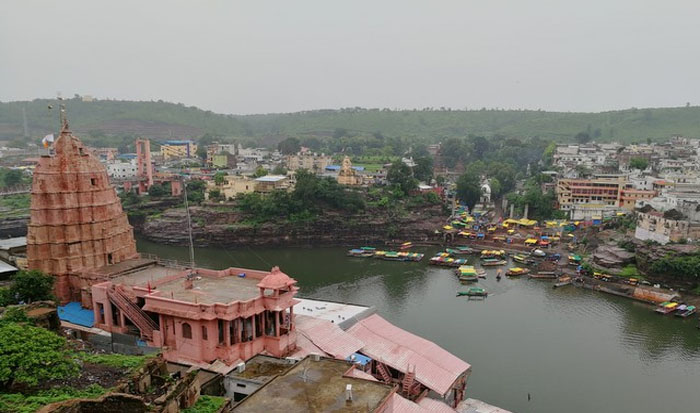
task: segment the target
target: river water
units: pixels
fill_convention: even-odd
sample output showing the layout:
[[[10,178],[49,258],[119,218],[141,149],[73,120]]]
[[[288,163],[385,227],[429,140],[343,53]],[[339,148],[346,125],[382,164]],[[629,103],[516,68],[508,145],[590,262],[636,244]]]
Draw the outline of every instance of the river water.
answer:
[[[451,270],[427,266],[427,258],[438,250],[433,248],[415,249],[426,253],[426,259],[416,264],[345,257],[345,248],[266,248],[228,250],[215,248],[200,248],[195,251],[198,266],[217,268],[236,266],[269,270],[275,264],[298,281],[301,296],[376,306],[382,316],[398,326],[435,342],[472,365],[472,373],[467,384],[467,395],[516,412],[700,412],[700,332],[696,316],[687,320],[655,314],[649,306],[623,298],[571,287],[552,289],[552,283],[524,278],[496,280],[494,267],[477,284],[490,292],[486,300],[472,300],[455,296],[456,291],[463,288]],[[138,240],[139,251],[187,261],[188,248],[160,245]]]

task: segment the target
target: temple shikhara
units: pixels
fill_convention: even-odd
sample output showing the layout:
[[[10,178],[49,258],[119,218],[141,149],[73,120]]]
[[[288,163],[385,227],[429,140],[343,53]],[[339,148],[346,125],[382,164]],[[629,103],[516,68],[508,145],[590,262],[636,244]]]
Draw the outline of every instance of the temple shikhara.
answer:
[[[128,221],[115,190],[110,183],[105,168],[70,131],[66,121],[54,146],[54,155],[41,157],[34,171],[27,239],[28,267],[56,276],[56,295],[61,302],[80,301],[84,304],[89,304],[90,280],[85,276],[85,272],[95,268],[118,263],[138,256],[131,226]]]
[[[65,122],[51,154],[43,156],[37,165],[32,188],[31,213],[28,236],[28,259],[30,268],[43,271],[56,277],[56,294],[62,303],[79,303],[92,320],[88,327],[90,332],[100,331],[123,344],[131,337],[135,345],[159,350],[168,361],[192,366],[226,375],[224,383],[238,383],[240,372],[248,363],[286,363],[300,361],[305,375],[312,368],[332,375],[321,386],[339,386],[354,383],[356,394],[364,394],[376,407],[362,411],[453,411],[465,398],[466,381],[471,371],[470,365],[433,343],[396,327],[376,313],[373,307],[300,298],[296,280],[277,267],[266,270],[239,268],[212,270],[138,253],[130,224],[104,168],[72,133]],[[280,389],[297,379],[289,373],[257,386],[275,390],[253,392],[243,389],[251,384],[251,377],[231,388],[234,399],[241,400],[240,411],[258,411],[281,397],[297,404],[292,394],[287,398]],[[348,161],[345,171],[347,180],[355,179]],[[305,411],[303,406],[287,411]]]

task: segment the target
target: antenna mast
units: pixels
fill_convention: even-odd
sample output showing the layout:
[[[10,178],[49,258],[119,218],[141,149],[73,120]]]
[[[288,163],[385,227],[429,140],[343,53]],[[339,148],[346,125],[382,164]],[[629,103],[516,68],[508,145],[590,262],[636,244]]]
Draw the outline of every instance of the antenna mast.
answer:
[[[189,244],[190,264],[191,269],[195,269],[195,263],[192,232],[191,218],[189,210],[186,183],[183,178],[184,205],[186,210],[187,223],[188,227]]]

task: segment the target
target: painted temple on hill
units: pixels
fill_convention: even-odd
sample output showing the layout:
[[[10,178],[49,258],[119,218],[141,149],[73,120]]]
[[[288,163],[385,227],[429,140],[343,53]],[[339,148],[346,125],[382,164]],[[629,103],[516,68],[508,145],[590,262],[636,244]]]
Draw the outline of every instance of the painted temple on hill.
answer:
[[[437,345],[393,325],[378,315],[372,307],[299,298],[297,282],[276,266],[269,271],[240,268],[211,270],[137,253],[132,229],[103,167],[71,132],[65,121],[52,155],[43,156],[37,166],[32,188],[31,213],[28,234],[28,258],[30,267],[56,276],[56,293],[62,303],[75,302],[92,311],[94,322],[88,327],[113,334],[133,335],[146,346],[159,348],[167,360],[227,374],[256,357],[266,356],[299,361],[312,355],[340,360],[362,361],[353,376],[389,386],[396,393],[398,405],[413,404],[415,411],[453,411],[465,397],[466,382],[471,370],[470,365]],[[427,404],[440,409],[418,409]]]

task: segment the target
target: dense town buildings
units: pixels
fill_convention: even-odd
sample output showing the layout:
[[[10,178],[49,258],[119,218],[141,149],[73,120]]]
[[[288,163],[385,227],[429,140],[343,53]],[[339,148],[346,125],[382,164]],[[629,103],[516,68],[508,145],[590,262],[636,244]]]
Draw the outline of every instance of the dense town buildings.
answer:
[[[332,162],[332,157],[326,155],[322,153],[320,154],[307,151],[308,152],[299,152],[299,153],[286,156],[285,161],[286,169],[290,171],[295,171],[303,169],[317,173],[322,173]]]

